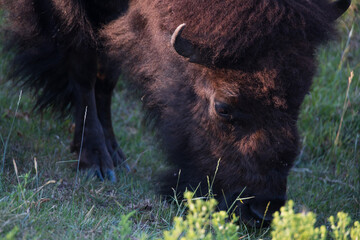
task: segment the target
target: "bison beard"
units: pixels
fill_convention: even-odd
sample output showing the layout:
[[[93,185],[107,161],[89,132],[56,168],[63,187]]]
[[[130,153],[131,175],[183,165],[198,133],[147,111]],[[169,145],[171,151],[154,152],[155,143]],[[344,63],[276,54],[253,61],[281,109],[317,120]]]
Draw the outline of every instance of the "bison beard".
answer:
[[[341,0],[331,3],[326,0],[280,0],[276,1],[238,0],[219,1],[169,0],[116,1],[84,0],[4,0],[8,15],[6,34],[7,49],[15,49],[16,53],[12,66],[11,78],[35,91],[38,97],[36,106],[41,110],[50,107],[64,114],[73,108],[76,125],[72,150],[79,152],[85,107],[88,109],[80,167],[89,170],[91,175],[116,181],[114,170],[116,166],[128,167],[124,162],[125,156],[116,142],[111,120],[111,96],[120,72],[134,85],[141,90],[145,107],[154,119],[164,150],[168,155],[171,170],[163,175],[161,193],[172,196],[174,187],[177,194],[195,189],[200,196],[208,192],[208,181],[213,182],[212,190],[219,202],[219,209],[225,209],[239,197],[255,197],[242,203],[238,202],[234,208],[245,222],[256,225],[262,219],[269,223],[273,212],[285,203],[287,175],[297,154],[298,138],[296,123],[300,106],[310,86],[315,69],[314,55],[317,46],[333,36],[334,21],[350,6],[350,0]]]

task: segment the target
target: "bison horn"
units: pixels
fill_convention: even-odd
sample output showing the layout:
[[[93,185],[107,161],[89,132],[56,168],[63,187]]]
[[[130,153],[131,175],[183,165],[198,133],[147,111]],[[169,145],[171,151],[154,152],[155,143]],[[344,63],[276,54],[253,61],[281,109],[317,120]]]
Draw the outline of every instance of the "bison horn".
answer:
[[[336,19],[340,17],[349,7],[351,3],[351,0],[338,0],[334,2],[333,1],[332,6],[334,10],[334,19]]]
[[[190,62],[197,63],[201,63],[200,56],[198,49],[188,40],[182,37],[181,34],[184,29],[186,25],[184,22],[183,24],[179,25],[176,29],[172,35],[171,40],[171,44],[177,53],[182,56],[189,59]]]

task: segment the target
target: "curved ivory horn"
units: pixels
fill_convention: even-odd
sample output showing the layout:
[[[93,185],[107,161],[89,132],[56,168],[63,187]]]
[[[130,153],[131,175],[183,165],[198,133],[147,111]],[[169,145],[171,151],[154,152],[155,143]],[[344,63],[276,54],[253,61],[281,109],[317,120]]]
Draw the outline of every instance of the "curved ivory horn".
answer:
[[[187,24],[183,23],[178,26],[175,30],[171,37],[171,44],[177,53],[182,56],[189,59],[187,60],[190,62],[205,65],[209,63],[209,61],[208,57],[211,53],[210,49],[201,51],[200,48],[181,36],[182,32]]]
[[[195,53],[196,52],[194,47],[191,43],[190,41],[181,37],[181,34],[184,29],[186,25],[184,22],[183,24],[179,25],[174,32],[171,37],[171,44],[177,53],[182,56],[187,58],[191,58]]]
[[[186,25],[187,24],[183,23],[179,25],[175,30],[171,37],[171,45],[174,47],[176,41],[180,39],[178,38],[181,38],[181,34]]]
[[[341,16],[349,7],[351,3],[351,0],[338,0],[334,2],[333,1],[332,6],[334,10],[334,20],[335,20]]]

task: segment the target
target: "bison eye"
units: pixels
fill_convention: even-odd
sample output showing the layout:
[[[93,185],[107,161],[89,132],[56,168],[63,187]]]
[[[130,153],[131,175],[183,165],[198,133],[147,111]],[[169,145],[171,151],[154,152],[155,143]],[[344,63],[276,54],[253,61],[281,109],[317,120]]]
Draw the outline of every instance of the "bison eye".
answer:
[[[224,118],[229,119],[231,118],[231,110],[232,110],[231,106],[225,103],[221,102],[215,101],[215,110],[218,115]]]

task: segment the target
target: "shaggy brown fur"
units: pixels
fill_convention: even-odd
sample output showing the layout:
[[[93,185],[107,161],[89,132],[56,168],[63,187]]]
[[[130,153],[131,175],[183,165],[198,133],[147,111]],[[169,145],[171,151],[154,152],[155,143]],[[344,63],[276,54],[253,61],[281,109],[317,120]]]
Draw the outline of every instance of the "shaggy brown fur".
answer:
[[[41,71],[32,71],[28,82],[42,93],[39,101],[40,107],[61,102],[60,97],[67,96],[62,108],[72,102],[76,107],[76,125],[82,126],[81,122],[85,105],[94,113],[90,117],[85,134],[85,155],[82,159],[83,166],[93,168],[100,177],[107,175],[112,180],[113,163],[105,153],[104,147],[96,147],[103,141],[111,141],[105,148],[110,153],[117,149],[110,121],[110,103],[116,71],[106,62],[116,63],[124,75],[143,92],[143,101],[151,116],[155,118],[158,132],[172,168],[161,180],[163,194],[172,195],[172,187],[180,194],[187,188],[197,189],[198,194],[207,194],[209,177],[212,189],[222,209],[227,208],[241,193],[241,197],[255,196],[244,204],[238,203],[236,209],[244,221],[252,223],[262,220],[267,202],[271,203],[265,220],[270,222],[272,213],[280,208],[286,198],[286,182],[288,173],[297,154],[298,138],[296,123],[300,106],[310,86],[315,69],[315,51],[317,46],[333,36],[334,21],[348,8],[350,0],[340,0],[332,4],[325,0],[235,0],[219,1],[133,0],[129,2],[109,1],[113,5],[107,8],[95,0],[89,2],[72,0],[62,1],[35,1],[39,3],[38,10],[28,5],[33,1],[23,0],[26,4],[18,11],[16,7],[10,10],[28,17],[19,16],[23,21],[39,24],[22,28],[24,22],[13,18],[12,30],[21,40],[30,39],[30,43],[22,42],[21,49],[25,49],[33,60],[29,61],[20,56],[20,66],[35,64]],[[170,41],[174,31],[182,22],[187,24],[181,35],[198,55],[197,61],[188,61],[186,55],[173,48]],[[50,66],[33,59],[51,59]],[[51,51],[50,55],[42,49],[42,40]],[[74,139],[75,144],[79,142],[79,126]],[[94,159],[90,152],[100,155]],[[41,18],[51,19],[46,24]],[[104,112],[99,106],[107,106]],[[104,10],[96,11],[100,5]],[[96,63],[101,63],[91,71]],[[104,70],[106,78],[101,77]],[[32,43],[37,51],[33,52]],[[54,73],[50,72],[59,66]],[[218,162],[219,167],[215,177]]]

